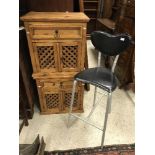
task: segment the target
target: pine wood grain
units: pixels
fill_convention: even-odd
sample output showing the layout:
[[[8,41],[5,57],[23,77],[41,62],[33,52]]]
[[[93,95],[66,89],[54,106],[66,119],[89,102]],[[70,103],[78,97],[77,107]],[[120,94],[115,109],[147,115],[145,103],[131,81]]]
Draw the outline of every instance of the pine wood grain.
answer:
[[[30,12],[20,18],[21,20],[26,21],[44,21],[48,22],[46,21],[59,22],[66,22],[67,19],[67,22],[88,22],[89,20],[89,19],[84,13],[80,12],[64,12],[66,13],[62,12]]]

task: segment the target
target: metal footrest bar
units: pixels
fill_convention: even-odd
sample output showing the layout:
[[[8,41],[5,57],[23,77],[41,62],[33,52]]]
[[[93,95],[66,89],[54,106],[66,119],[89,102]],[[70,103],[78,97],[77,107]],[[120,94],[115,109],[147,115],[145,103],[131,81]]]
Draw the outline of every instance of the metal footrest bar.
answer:
[[[70,115],[75,117],[83,121],[96,128],[102,131],[103,133],[103,129],[102,129],[90,122],[85,119],[71,113]]]

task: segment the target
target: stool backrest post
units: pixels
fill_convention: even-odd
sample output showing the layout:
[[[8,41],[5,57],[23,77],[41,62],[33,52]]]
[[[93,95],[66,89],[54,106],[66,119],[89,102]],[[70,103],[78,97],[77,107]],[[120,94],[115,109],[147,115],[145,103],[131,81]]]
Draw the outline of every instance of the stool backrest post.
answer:
[[[119,57],[119,55],[117,55],[114,60],[111,70],[114,74],[114,72],[115,68]]]
[[[101,65],[101,53],[102,52],[98,51],[98,60],[97,67],[100,67]]]

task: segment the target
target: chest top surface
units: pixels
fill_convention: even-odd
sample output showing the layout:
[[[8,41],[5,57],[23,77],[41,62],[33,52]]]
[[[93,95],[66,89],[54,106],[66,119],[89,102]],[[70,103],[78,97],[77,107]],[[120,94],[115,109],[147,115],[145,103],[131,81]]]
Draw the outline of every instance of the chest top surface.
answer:
[[[58,22],[62,22],[62,23],[67,21],[68,22],[88,22],[89,20],[89,19],[84,13],[80,12],[30,12],[26,14],[20,18],[21,20],[26,21],[45,21]]]

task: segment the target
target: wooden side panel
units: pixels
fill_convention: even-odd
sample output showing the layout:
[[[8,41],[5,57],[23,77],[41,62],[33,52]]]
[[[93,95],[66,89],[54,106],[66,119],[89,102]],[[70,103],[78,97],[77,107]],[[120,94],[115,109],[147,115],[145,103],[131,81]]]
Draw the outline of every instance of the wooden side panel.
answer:
[[[36,67],[36,63],[34,55],[33,46],[32,41],[30,36],[29,27],[29,23],[25,22],[24,23],[26,32],[28,43],[29,49],[31,60],[33,71],[33,73],[35,73],[37,68]]]

